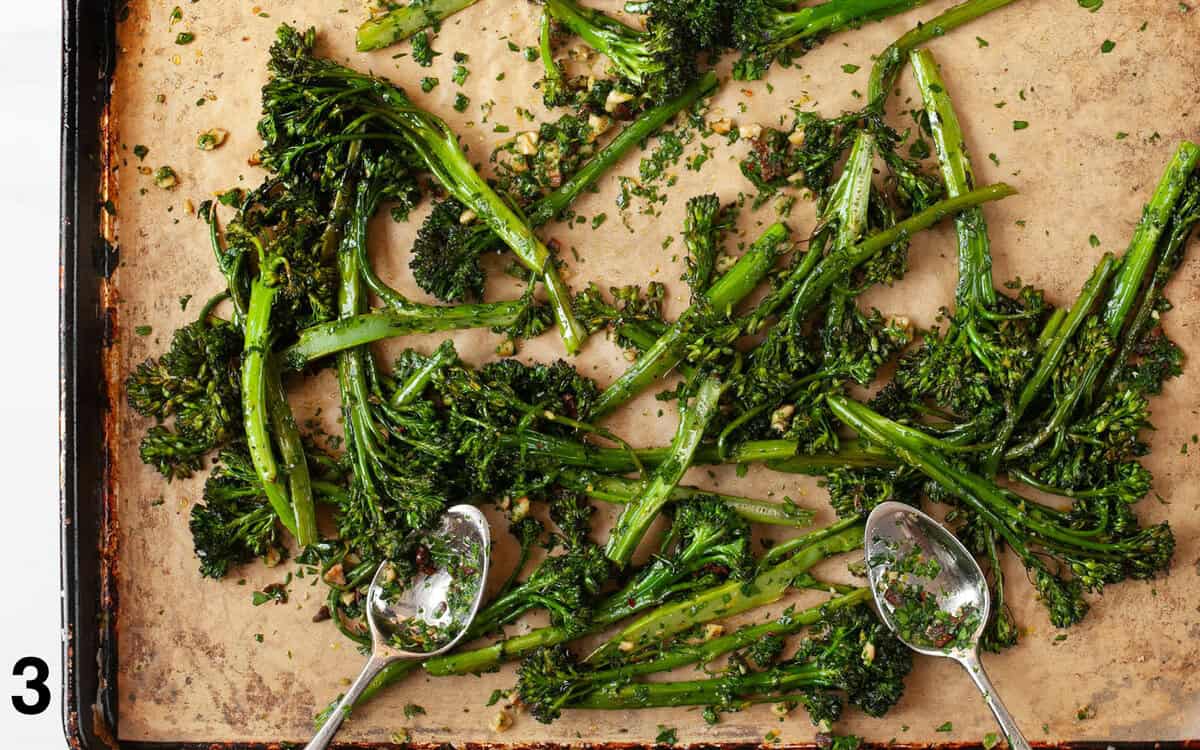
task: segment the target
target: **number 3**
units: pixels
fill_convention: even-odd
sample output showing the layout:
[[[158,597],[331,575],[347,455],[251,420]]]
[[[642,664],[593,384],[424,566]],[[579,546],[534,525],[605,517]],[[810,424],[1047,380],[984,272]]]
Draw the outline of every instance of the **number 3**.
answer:
[[[34,677],[27,679],[25,683],[26,689],[33,692],[36,696],[33,702],[29,702],[26,697],[18,695],[12,696],[12,702],[15,709],[20,713],[26,715],[34,715],[42,713],[48,708],[51,698],[50,691],[46,684],[49,674],[49,669],[46,661],[37,657],[27,656],[18,660],[14,666],[13,675],[19,677],[32,667],[34,671]]]

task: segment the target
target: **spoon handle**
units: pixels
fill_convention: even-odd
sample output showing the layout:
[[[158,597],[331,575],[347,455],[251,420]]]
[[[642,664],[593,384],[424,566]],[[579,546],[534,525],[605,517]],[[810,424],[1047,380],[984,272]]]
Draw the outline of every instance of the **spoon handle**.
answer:
[[[1030,745],[1020,730],[1011,714],[1000,699],[985,671],[977,652],[972,651],[959,660],[983,695],[986,703],[994,715],[1008,743],[1011,750],[1030,750]]]
[[[305,750],[325,750],[332,741],[340,726],[359,697],[373,678],[377,676],[395,658],[386,658],[373,654],[359,675],[347,689],[344,695],[311,741],[305,746]]]

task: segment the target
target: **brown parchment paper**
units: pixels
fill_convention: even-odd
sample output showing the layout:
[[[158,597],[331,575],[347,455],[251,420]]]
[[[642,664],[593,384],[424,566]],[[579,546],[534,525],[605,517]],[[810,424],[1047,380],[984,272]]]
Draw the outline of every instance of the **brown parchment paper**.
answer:
[[[211,0],[182,4],[182,22],[170,24],[173,1],[139,0],[119,29],[120,55],[113,95],[120,267],[114,278],[119,300],[114,369],[121,374],[167,345],[171,329],[195,315],[197,303],[221,286],[203,226],[188,207],[232,185],[254,186],[262,174],[246,162],[259,143],[255,131],[268,47],[278,24],[316,25],[326,53],[393,79],[453,125],[480,160],[500,141],[530,127],[515,107],[545,115],[533,86],[540,67],[508,49],[536,44],[536,4],[485,0],[447,23],[433,45],[441,53],[430,70],[415,66],[402,46],[369,54],[353,52],[354,27],[366,11],[350,0]],[[1162,168],[1180,139],[1200,137],[1200,8],[1185,13],[1175,0],[1109,0],[1093,14],[1069,0],[1024,0],[932,43],[961,118],[980,183],[1009,180],[1022,194],[987,208],[998,281],[1016,276],[1045,288],[1054,303],[1069,302],[1102,251],[1121,251]],[[166,483],[138,461],[136,443],[145,424],[118,401],[117,516],[119,520],[119,736],[129,740],[304,740],[311,734],[311,717],[357,672],[364,660],[328,623],[312,624],[321,590],[294,579],[289,604],[251,607],[251,591],[283,579],[290,567],[247,566],[220,583],[199,578],[186,521],[200,481]],[[1200,369],[1194,361],[1153,405],[1158,431],[1151,437],[1155,492],[1139,509],[1150,521],[1169,517],[1180,540],[1172,572],[1160,581],[1115,585],[1096,601],[1089,617],[1059,640],[1016,565],[1009,571],[1017,619],[1027,630],[1019,647],[985,660],[996,684],[1032,740],[1097,739],[1146,740],[1200,737],[1200,595],[1199,446],[1195,446]],[[435,680],[417,674],[356,713],[341,732],[344,739],[384,741],[403,728],[415,742],[651,742],[662,724],[677,729],[680,742],[761,741],[770,729],[785,743],[810,741],[814,730],[801,710],[781,722],[764,704],[706,727],[696,710],[570,713],[547,727],[522,714],[504,735],[489,730],[488,694],[515,683],[512,665],[493,675]],[[576,203],[580,215],[608,214],[602,227],[552,225],[543,234],[563,242],[572,285],[666,282],[671,315],[686,305],[678,239],[664,250],[664,239],[678,234],[685,197],[713,190],[729,201],[750,188],[735,167],[742,150],[713,137],[714,157],[697,172],[676,166],[677,183],[656,215],[617,210],[615,178]],[[948,3],[934,2],[904,16],[835,37],[787,70],[776,67],[762,83],[726,82],[712,102],[709,118],[778,126],[794,101],[829,115],[862,104],[850,90],[865,91],[872,53]],[[843,727],[881,742],[977,740],[996,727],[966,676],[952,663],[922,658],[916,666],[903,701],[884,721],[852,715]],[[909,276],[871,299],[886,314],[903,314],[926,326],[950,299],[955,275],[952,232],[944,226],[913,241]],[[815,481],[752,469],[743,479],[726,469],[693,471],[688,481],[753,496],[796,499],[830,516]],[[1165,328],[1193,355],[1200,351],[1200,265],[1195,247],[1169,290],[1178,307],[1165,317]],[[422,213],[407,224],[377,221],[371,248],[382,275],[421,299],[408,274],[406,251]],[[665,444],[674,428],[674,412],[645,395],[612,418],[610,426],[634,444]],[[290,386],[299,421],[318,416],[336,431],[337,390],[329,373]],[[628,364],[613,344],[595,336],[576,363],[604,385]],[[467,112],[453,111],[452,52],[468,52]],[[466,359],[490,358],[499,337],[486,331],[454,336]],[[215,126],[229,130],[228,142],[212,153],[196,150],[196,133]],[[182,180],[173,191],[160,190],[143,169],[172,165]],[[560,354],[555,335],[524,346],[521,356],[545,359]],[[743,212],[743,241],[775,217],[770,204],[759,213]],[[812,208],[801,200],[789,221],[798,238],[812,230]],[[916,104],[906,74],[893,104],[896,123]],[[509,543],[499,523],[498,570],[505,571]],[[427,96],[415,84],[428,74],[442,82]],[[825,566],[824,575],[845,578],[845,559]],[[436,337],[413,337],[400,344],[432,349]],[[402,709],[411,702],[427,713],[407,720]],[[636,153],[616,173],[636,176]],[[178,31],[196,35],[189,45],[174,44]],[[150,148],[143,162],[132,153],[135,143]],[[486,125],[479,106],[494,100]],[[186,313],[177,298],[197,295]],[[1100,53],[1105,38],[1117,43],[1111,53]],[[492,132],[497,122],[511,127],[509,135]],[[616,10],[619,1],[592,2]]]

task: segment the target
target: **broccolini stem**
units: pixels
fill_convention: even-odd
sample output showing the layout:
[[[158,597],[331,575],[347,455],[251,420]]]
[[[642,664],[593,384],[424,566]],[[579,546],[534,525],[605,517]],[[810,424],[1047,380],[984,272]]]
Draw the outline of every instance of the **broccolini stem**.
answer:
[[[638,53],[640,32],[597,10],[583,7],[573,0],[545,0],[545,12],[561,23],[593,49],[607,58],[630,81],[639,86],[645,83],[646,71]]]
[[[926,22],[920,22],[890,45],[877,57],[871,72],[868,88],[868,101],[870,106],[882,111],[887,98],[910,51],[948,32],[990,12],[1010,4],[1015,0],[968,0],[950,8]]]
[[[852,28],[866,21],[885,18],[921,5],[927,0],[828,0],[822,3],[779,14],[788,21],[783,25],[776,45],[777,49],[793,44],[799,41]]]
[[[1121,260],[1119,272],[1104,308],[1103,317],[1110,336],[1115,340],[1119,337],[1143,284],[1147,270],[1153,259],[1162,233],[1170,221],[1174,209],[1191,174],[1200,160],[1200,146],[1185,140],[1179,146],[1158,185],[1136,228],[1128,249]]]
[[[727,313],[755,288],[769,271],[788,235],[787,228],[778,222],[767,229],[723,276],[710,287],[705,294],[706,302],[702,305],[693,305],[628,369],[598,397],[590,416],[594,419],[604,415],[626,402],[650,384],[672,370],[681,358],[681,348],[690,333],[692,324],[702,316],[714,310],[720,313]]]
[[[767,551],[759,563],[760,567],[768,565],[773,565],[793,555],[798,551],[814,544],[828,539],[848,529],[856,526],[861,519],[857,517],[841,518],[829,525],[796,537],[791,538],[774,545]]]
[[[836,687],[838,674],[809,664],[801,666],[793,666],[745,675],[740,674],[687,681],[656,682],[601,686],[570,704],[575,708],[616,710],[639,708],[718,704],[733,697],[751,698],[807,688]]]
[[[301,331],[298,340],[281,353],[283,362],[291,369],[300,369],[323,357],[372,342],[404,335],[476,328],[507,327],[517,320],[528,305],[523,299],[504,302],[439,306],[410,303],[400,308],[382,309],[316,325]]]
[[[985,461],[985,474],[994,475],[1006,450],[1008,442],[1025,412],[1042,391],[1060,362],[1074,336],[1094,307],[1115,267],[1115,261],[1112,253],[1106,253],[1085,284],[1079,296],[1047,344],[1036,369],[1024,385],[1016,402],[1006,415],[996,434],[993,448]],[[1008,457],[1013,458],[1023,455],[1025,450],[1031,451],[1037,446],[1031,446],[1019,453],[1008,451]]]
[[[682,404],[678,428],[672,444],[670,457],[659,465],[638,497],[626,506],[618,519],[606,546],[606,556],[619,567],[627,565],[644,534],[661,510],[691,464],[695,452],[711,419],[715,416],[723,386],[720,380],[714,376],[707,376],[698,385],[692,403]]]
[[[1116,389],[1122,369],[1119,365],[1130,360],[1149,327],[1154,325],[1161,292],[1180,262],[1180,255],[1196,223],[1200,221],[1200,181],[1193,177],[1198,187],[1180,199],[1184,205],[1177,210],[1156,269],[1150,279],[1137,311],[1123,334],[1120,348],[1114,360],[1118,365],[1111,368],[1101,390],[1101,394],[1108,394]]]
[[[202,206],[202,214],[208,223],[210,243],[219,268],[226,280],[227,288],[234,310],[234,322],[241,326],[247,314],[248,303],[246,299],[241,272],[244,261],[244,254],[237,252],[232,260],[226,256],[222,247],[216,205],[210,202]]]
[[[357,51],[364,52],[383,48],[407,39],[423,29],[437,24],[446,18],[474,4],[480,0],[425,0],[393,9],[384,14],[367,20],[358,27],[356,38]]]
[[[458,142],[456,134],[440,118],[417,108],[405,99],[403,104],[391,100],[402,98],[398,91],[393,93],[388,109],[365,108],[388,120],[402,131],[428,168],[450,194],[474,212],[514,253],[523,264],[542,278],[567,354],[576,354],[588,334],[574,317],[568,291],[558,272],[550,252],[525,221],[474,169]]]
[[[549,222],[571,203],[580,193],[594,183],[632,148],[649,137],[676,114],[692,106],[695,102],[716,90],[719,82],[715,73],[708,72],[673,99],[647,110],[619,133],[557,189],[543,197],[531,207],[528,217],[531,225],[537,227]]]
[[[969,159],[966,154],[963,134],[933,54],[927,49],[918,49],[909,56],[927,115],[944,183],[950,197],[959,196],[974,187],[974,176]],[[976,208],[961,212],[955,219],[958,246],[958,266],[959,278],[956,294],[956,306],[971,316],[976,309],[990,310],[996,304],[996,293],[993,281],[989,239],[982,209]]]
[[[723,459],[715,445],[701,445],[692,460],[696,464],[732,464],[766,462],[768,467],[781,472],[820,475],[834,468],[890,467],[896,464],[885,451],[871,447],[865,447],[856,441],[844,441],[837,452],[806,455],[797,455],[798,445],[796,441],[778,440],[747,441],[738,445]],[[526,430],[516,435],[507,434],[496,437],[504,447],[523,451],[526,456],[553,460],[565,466],[578,466],[608,473],[625,473],[639,470],[627,450],[615,448],[598,447],[559,437]],[[645,465],[658,466],[670,456],[670,446],[635,449],[636,457]]]
[[[719,493],[682,485],[674,488],[669,497],[669,502],[677,502],[700,497],[717,497],[740,516],[753,523],[795,527],[802,527],[810,525],[814,515],[813,511],[799,506]],[[556,477],[557,482],[565,488],[580,492],[600,501],[623,505],[635,500],[642,486],[642,481],[583,470],[564,468]]]
[[[956,196],[944,199],[924,210],[847,248],[843,253],[825,256],[802,282],[793,301],[791,316],[802,317],[796,314],[815,308],[829,288],[850,269],[855,268],[873,257],[889,245],[907,238],[915,233],[929,228],[945,218],[988,202],[1001,199],[1016,194],[1016,190],[1004,183],[997,183]]]
[[[298,534],[296,519],[286,487],[279,480],[275,454],[268,427],[267,386],[266,379],[267,357],[270,350],[270,316],[276,290],[257,276],[252,283],[249,305],[244,325],[245,342],[242,365],[243,416],[248,452],[269,501],[285,527],[294,535]]]
[[[827,557],[859,548],[863,542],[862,525],[855,521],[841,530],[802,547],[791,557],[760,572],[750,582],[734,580],[678,601],[666,604],[638,618],[587,656],[588,663],[602,663],[621,653],[630,651],[626,644],[632,644],[635,651],[702,623],[747,611],[776,601],[784,595],[796,578]]]
[[[658,657],[587,674],[587,681],[591,684],[624,682],[635,677],[664,672],[692,664],[706,664],[723,655],[751,645],[765,637],[790,635],[818,622],[830,611],[859,605],[871,601],[872,595],[869,588],[853,588],[851,592],[831,599],[821,604],[790,615],[784,618],[741,628],[730,634],[712,639],[698,645],[687,645],[681,648],[671,650]]]
[[[409,376],[395,391],[390,401],[392,407],[397,408],[407,405],[420,396],[437,372],[452,363],[457,357],[455,350],[451,341],[447,340],[440,345],[424,364]]]
[[[284,472],[288,479],[289,493],[296,523],[296,539],[302,548],[319,541],[312,484],[306,456],[298,427],[287,399],[277,364],[273,355],[268,362],[265,372],[267,406],[274,435],[278,444]]]

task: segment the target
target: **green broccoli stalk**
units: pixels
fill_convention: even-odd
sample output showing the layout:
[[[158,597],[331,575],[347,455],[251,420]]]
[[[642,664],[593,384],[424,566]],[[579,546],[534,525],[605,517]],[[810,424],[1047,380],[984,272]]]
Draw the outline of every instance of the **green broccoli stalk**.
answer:
[[[324,357],[373,342],[407,335],[479,328],[508,331],[518,326],[523,337],[531,336],[543,326],[531,300],[523,299],[503,302],[442,306],[413,304],[402,309],[381,309],[317,325],[301,331],[297,341],[281,352],[280,359],[289,369],[298,370]],[[522,325],[525,321],[538,321],[532,328]]]
[[[830,405],[836,416],[862,436],[886,448],[906,464],[924,473],[979,516],[980,521],[993,528],[1020,558],[1048,608],[1053,625],[1062,628],[1079,621],[1087,611],[1082,590],[1099,590],[1106,584],[1129,578],[1147,579],[1166,569],[1174,551],[1174,538],[1167,523],[1145,528],[1122,529],[1120,533],[1073,528],[1067,515],[1041,505],[995,485],[992,481],[961,467],[941,455],[918,429],[898,424],[843,396],[830,396]],[[1058,561],[1074,575],[1068,580],[1050,570],[1045,558]]]
[[[563,106],[572,103],[575,98],[575,92],[571,89],[562,66],[554,57],[553,44],[553,22],[550,14],[544,9],[540,16],[539,31],[539,57],[546,73],[537,85],[541,92],[544,105],[548,108]]]
[[[452,301],[481,296],[485,278],[479,259],[499,241],[489,224],[479,221],[461,222],[466,205],[458,200],[451,199],[437,203],[423,224],[414,243],[410,267],[419,286],[441,300]],[[718,83],[716,76],[710,72],[701,77],[680,94],[645,111],[557,186],[526,207],[525,212],[530,227],[537,228],[557,218],[579,195],[592,186],[628,152],[653,134],[669,120],[715,90]]]
[[[548,723],[559,717],[562,708],[578,705],[596,690],[626,683],[641,676],[669,671],[692,664],[707,665],[719,657],[734,651],[759,647],[766,643],[782,645],[782,638],[811,626],[838,609],[857,606],[871,600],[870,590],[860,588],[819,605],[796,613],[790,608],[779,618],[762,624],[740,628],[731,634],[706,640],[700,644],[674,644],[665,646],[662,652],[644,660],[605,669],[591,670],[577,662],[564,646],[542,647],[524,659],[518,672],[517,693],[525,707],[541,722]]]
[[[692,461],[696,465],[765,463],[771,469],[787,473],[822,475],[837,468],[895,467],[895,462],[884,450],[852,441],[842,441],[836,451],[810,455],[798,455],[799,445],[796,440],[758,440],[741,442],[723,455],[715,444],[703,444],[696,451]],[[494,437],[498,447],[510,451],[515,451],[529,459],[549,461],[558,466],[573,466],[611,473],[639,472],[639,467],[656,467],[668,459],[671,453],[669,446],[627,450],[623,448],[600,447],[532,430],[525,430],[518,434],[503,433]]]
[[[445,19],[475,4],[479,0],[410,0],[409,4],[394,8],[381,15],[368,19],[358,27],[356,38],[356,46],[360,53],[383,48],[407,39],[423,29],[437,26]]]
[[[1046,308],[1041,293],[1026,286],[1015,300],[995,291],[987,225],[981,208],[960,213],[955,219],[959,277],[950,331],[940,340],[935,331],[926,335],[923,347],[906,358],[897,373],[896,384],[916,399],[933,398],[935,407],[946,409],[958,418],[975,420],[978,431],[998,420],[1009,419],[1020,398],[1017,394],[1037,362],[1045,328]],[[974,187],[974,175],[965,152],[964,137],[936,62],[928,50],[913,51],[910,59],[921,94],[948,196],[959,196]],[[992,463],[986,473],[994,473],[1002,451],[992,449]]]
[[[734,4],[733,40],[743,56],[734,66],[734,77],[740,80],[760,79],[777,56],[793,54],[796,46],[813,47],[828,34],[855,27],[868,20],[885,18],[921,5],[924,0],[833,0],[798,9],[789,0],[751,0]]]
[[[836,450],[838,439],[824,413],[823,393],[841,388],[848,379],[867,385],[880,365],[909,341],[905,327],[885,323],[877,313],[865,316],[854,301],[856,290],[851,289],[853,268],[848,266],[844,282],[833,287],[824,303],[795,305],[793,297],[810,273],[826,258],[838,258],[863,237],[868,227],[876,139],[865,131],[857,131],[844,168],[820,208],[818,227],[811,238],[807,252],[796,259],[762,301],[744,319],[743,330],[755,334],[783,309],[778,321],[748,355],[743,373],[735,380],[738,408],[718,436],[718,446],[726,455],[734,443],[734,436],[766,432],[797,440],[802,454]],[[810,336],[810,315],[823,305],[826,319],[819,336]]]
[[[702,498],[719,500],[748,522],[791,527],[803,527],[812,524],[814,512],[788,501],[782,503],[725,494],[679,485],[672,490],[669,496],[669,502],[673,503]],[[642,489],[642,484],[639,480],[572,468],[562,468],[556,476],[556,481],[562,486],[603,502],[622,505],[627,505],[637,498]]]
[[[330,315],[325,298],[334,285],[327,260],[314,253],[315,240],[324,227],[313,198],[296,193],[284,193],[278,196],[262,189],[260,203],[244,209],[227,233],[228,242],[248,254],[258,270],[253,275],[245,321],[241,379],[244,428],[248,449],[268,497],[285,526],[292,530],[303,547],[318,540],[311,491],[303,477],[308,468],[292,460],[296,441],[286,400],[281,397],[272,351],[276,338],[301,321],[316,322]],[[270,426],[284,428],[275,434],[279,450],[288,450],[281,470]],[[299,472],[291,486],[301,494],[292,496],[286,483],[293,472]]]
[[[857,519],[850,519],[811,533],[774,548],[764,568],[748,581],[732,581],[664,605],[637,618],[594,650],[585,660],[591,664],[602,664],[622,658],[627,659],[636,658],[641,650],[653,647],[654,643],[709,621],[734,615],[779,600],[792,586],[796,578],[827,557],[859,548],[862,543],[862,528]]]
[[[592,412],[593,418],[609,413],[673,369],[680,361],[684,344],[694,336],[696,328],[711,324],[711,315],[728,315],[737,304],[750,293],[769,272],[788,237],[788,230],[782,223],[769,226],[731,268],[709,287],[702,300],[688,308],[673,325],[668,328],[638,360],[601,394]]]
[[[685,681],[614,683],[602,686],[572,701],[574,707],[590,709],[620,709],[696,705],[715,706],[732,709],[747,701],[799,694],[817,696],[834,692],[844,692],[849,703],[871,716],[880,717],[898,702],[903,693],[905,679],[912,667],[912,654],[868,608],[838,608],[824,617],[791,660],[761,672],[745,673],[735,667],[720,676]],[[813,701],[823,709],[823,719],[840,713],[840,700],[834,708],[826,699]],[[533,675],[525,675],[526,683],[533,682]]]
[[[716,414],[723,387],[718,377],[708,376],[695,384],[693,399],[688,403],[681,403],[679,422],[672,444],[670,457],[658,466],[637,498],[624,508],[611,534],[605,549],[606,556],[619,567],[627,565],[646,531],[668,500],[692,462],[694,454],[709,423]]]
[[[1011,4],[1015,0],[967,0],[944,11],[928,21],[920,22],[876,56],[869,79],[867,99],[870,107],[882,112],[887,97],[894,87],[898,75],[910,53],[922,45],[990,12]]]
[[[385,393],[370,353],[363,346],[341,350],[337,357],[337,376],[342,399],[348,456],[355,480],[353,498],[362,527],[354,524],[357,531],[386,528],[422,528],[431,524],[448,501],[447,489],[439,485],[437,467],[448,459],[449,449],[435,424],[408,419],[403,411],[404,403],[396,403]],[[338,254],[340,276],[339,310],[342,321],[361,316],[366,303],[361,266],[361,248],[366,244],[368,222],[390,182],[390,173],[373,159],[364,158],[356,190],[354,213]],[[419,388],[400,384],[398,388],[413,398]],[[423,369],[413,376],[425,384],[429,377]]]

